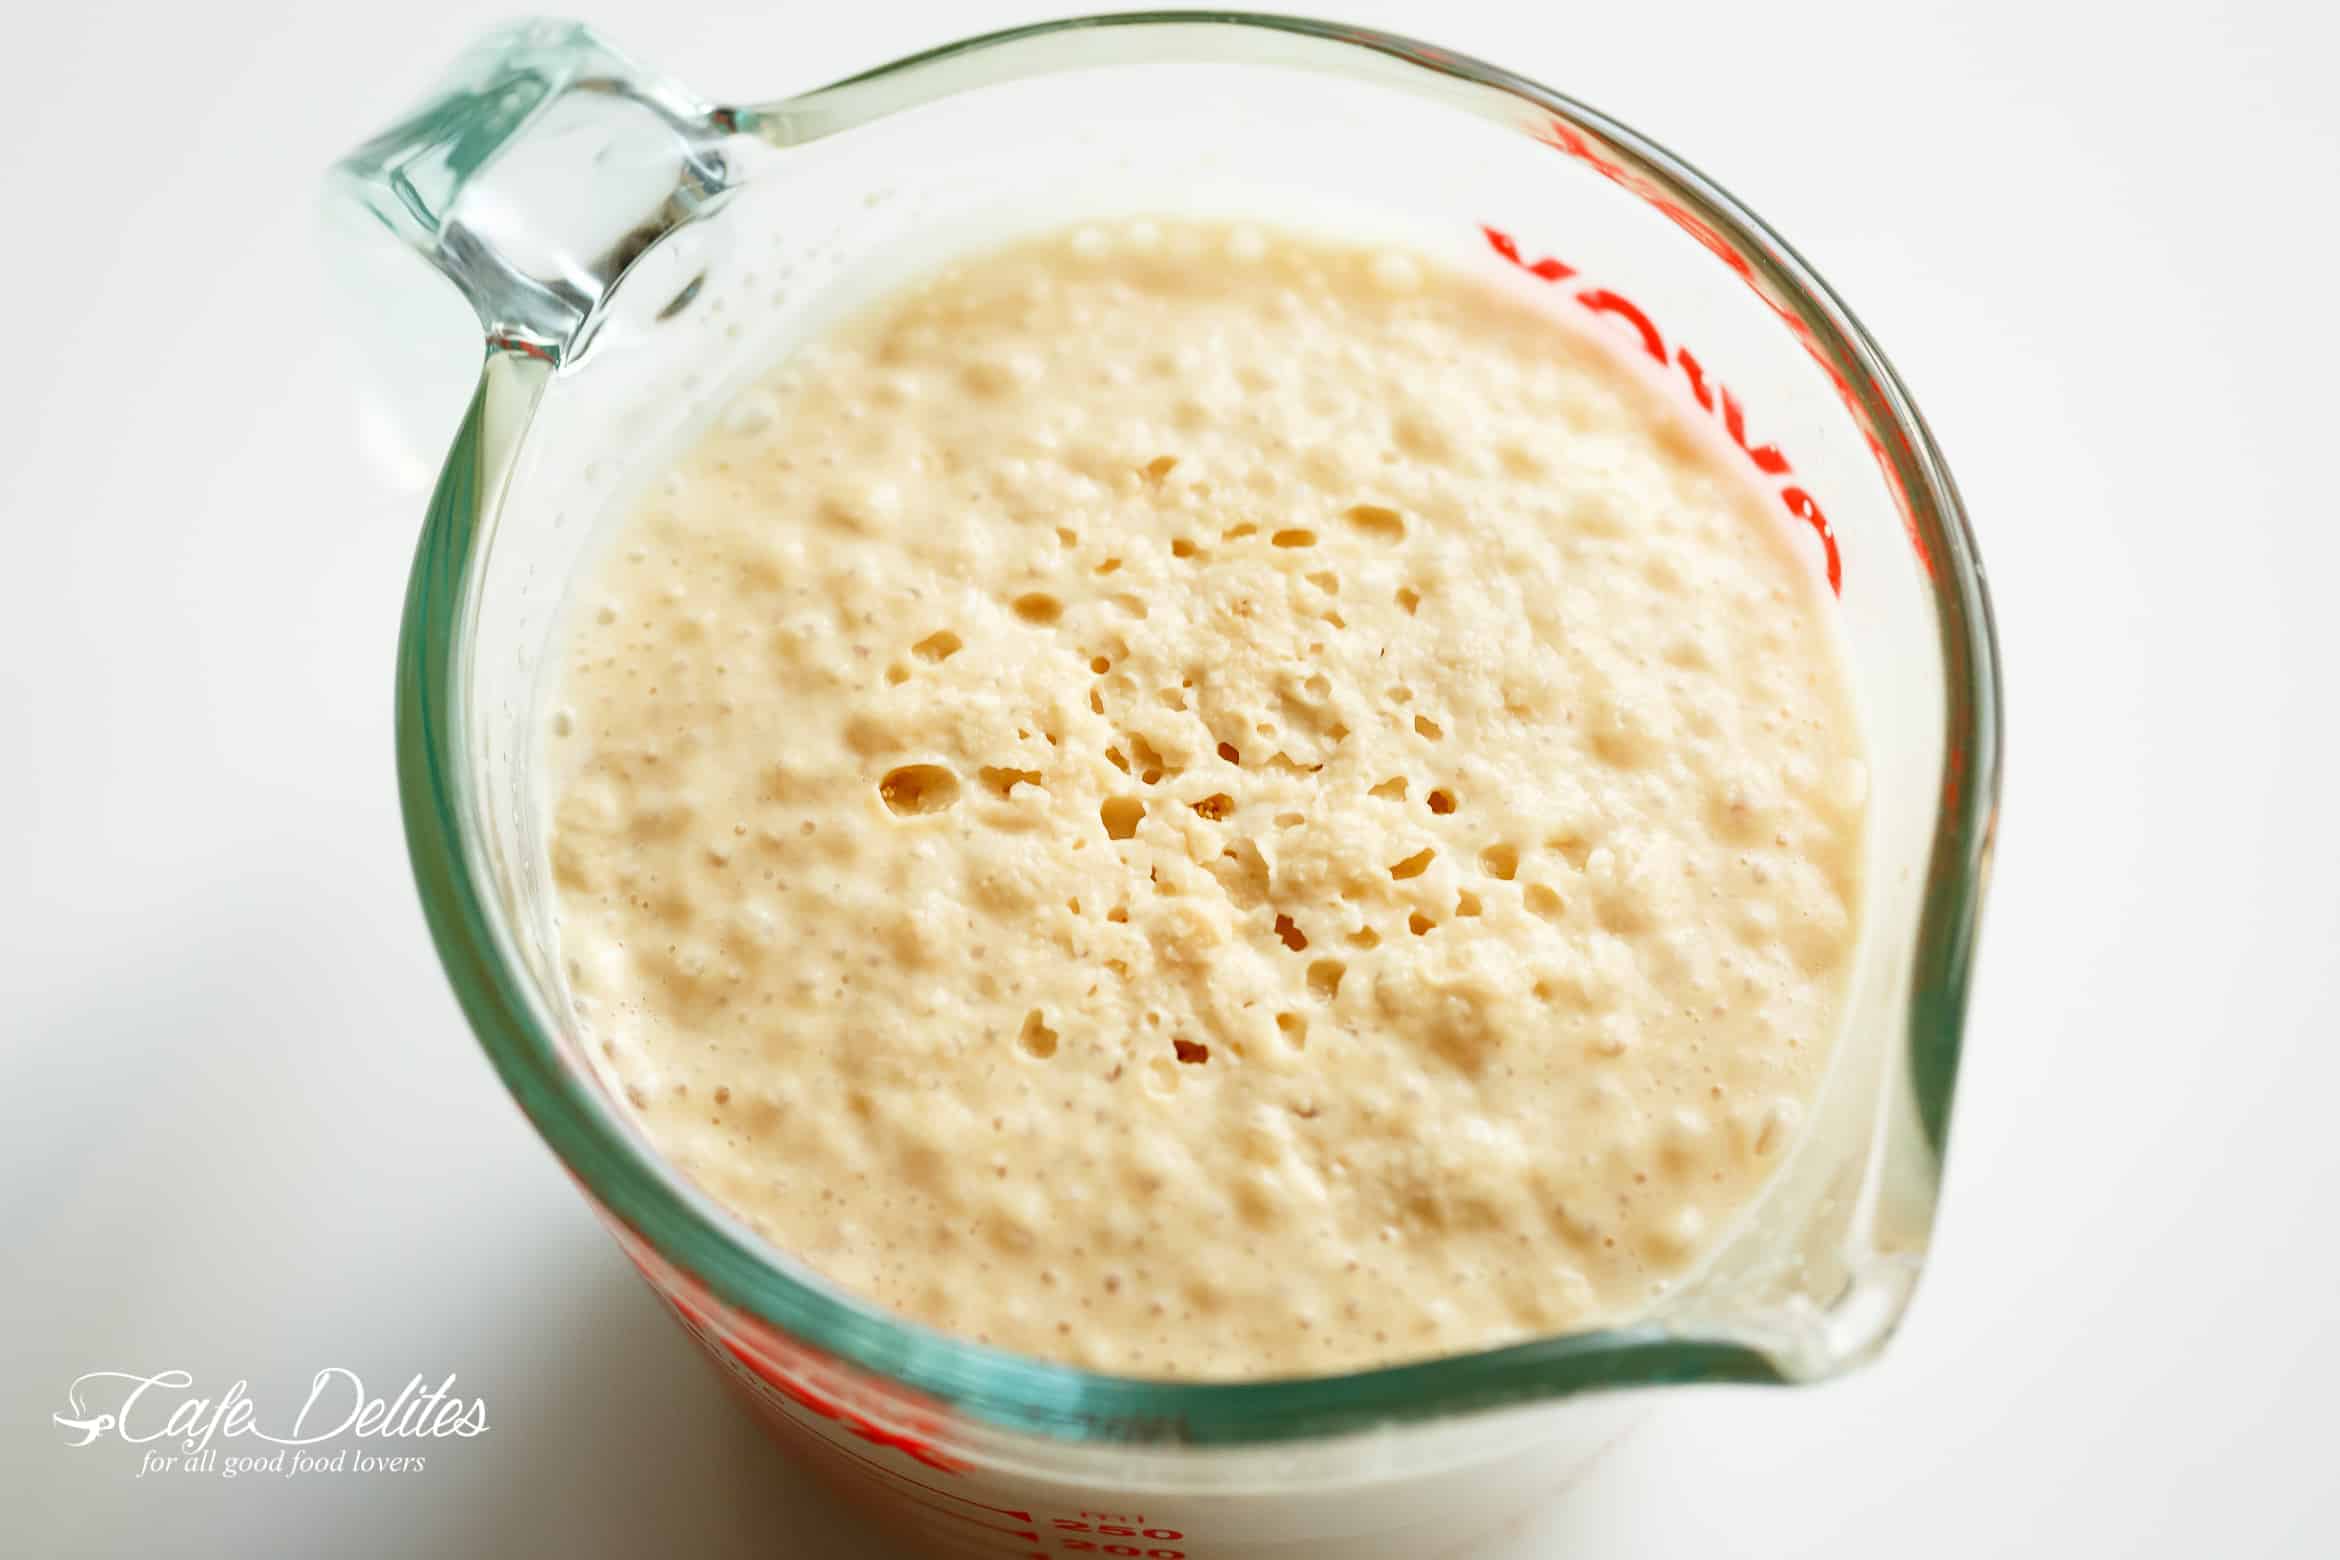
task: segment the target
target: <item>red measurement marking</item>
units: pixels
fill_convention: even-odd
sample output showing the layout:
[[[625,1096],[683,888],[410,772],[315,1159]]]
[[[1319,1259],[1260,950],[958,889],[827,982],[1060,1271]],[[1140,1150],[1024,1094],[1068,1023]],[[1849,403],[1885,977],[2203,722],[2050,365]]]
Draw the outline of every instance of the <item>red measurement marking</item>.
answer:
[[[975,1517],[921,1501],[908,1501],[911,1506],[922,1512],[976,1526],[988,1532],[1006,1534],[1020,1538],[1027,1542],[1038,1542],[1040,1535],[1036,1529],[1006,1527],[984,1522]],[[895,1498],[907,1500],[907,1496]]]
[[[1593,312],[1614,315],[1623,319],[1638,332],[1643,351],[1662,367],[1667,365],[1668,360],[1663,339],[1651,320],[1641,309],[1619,294],[1605,289],[1587,289],[1576,294],[1576,301]]]
[[[735,1315],[702,1288],[667,1265],[632,1232],[613,1220],[621,1245],[684,1322],[698,1336],[721,1349],[782,1396],[872,1445],[889,1447],[938,1472],[958,1474],[964,1466],[919,1435],[881,1425],[834,1398],[787,1375],[730,1336],[731,1329],[713,1322],[708,1313],[718,1311],[728,1318]]]
[[[1715,403],[1706,383],[1701,365],[1686,347],[1677,347],[1676,358],[1690,385],[1694,397],[1702,409],[1712,412]]]
[[[819,1417],[831,1421],[868,1444],[893,1449],[932,1469],[948,1473],[963,1472],[963,1465],[919,1437],[877,1424],[837,1400],[783,1375],[731,1338],[720,1338],[722,1346],[780,1394]]]
[[[1826,574],[1831,590],[1841,596],[1841,559],[1832,526],[1816,501],[1801,487],[1791,486],[1781,490],[1781,498],[1788,511],[1813,529],[1823,544]]]
[[[489,345],[497,349],[515,352],[532,359],[550,364],[554,361],[552,354],[545,348],[509,332],[500,332],[490,338]]]
[[[1783,475],[1790,469],[1787,460],[1776,447],[1771,445],[1749,446],[1746,441],[1743,410],[1727,389],[1718,386],[1722,401],[1724,425],[1733,442],[1746,454],[1757,468],[1768,475]]]
[[[1031,1554],[1023,1546],[1044,1541],[1031,1513],[997,1508],[910,1480],[849,1450],[768,1398],[756,1399],[765,1421],[833,1492],[873,1519],[917,1535],[923,1551],[969,1554]],[[983,1516],[952,1509],[944,1500],[974,1506]],[[1015,1527],[984,1519],[995,1514],[1023,1523]]]
[[[1547,282],[1555,282],[1575,274],[1574,269],[1553,257],[1543,257],[1532,263],[1524,261],[1510,236],[1492,227],[1482,226],[1481,230],[1497,253],[1521,268]]]
[[[1044,1536],[1035,1528],[1011,1528],[984,1521],[916,1497],[913,1490],[974,1506],[986,1513],[1025,1523],[1037,1523],[1031,1512],[988,1506],[947,1490],[925,1484],[878,1463],[790,1418],[783,1422],[806,1443],[841,1460],[830,1468],[837,1477],[860,1476],[881,1493],[879,1498],[892,1504],[880,1507],[905,1522],[943,1516],[1009,1538],[1040,1542]],[[1138,1554],[1184,1556],[1188,1551],[1164,1547],[1185,1539],[1184,1531],[1157,1522],[1149,1527],[1142,1515],[1083,1512],[1088,1521],[1060,1517],[1049,1520],[1058,1544],[1079,1547],[1065,1538],[1065,1531],[1090,1535],[1086,1541],[1103,1553],[1122,1552],[1107,1546],[1124,1543],[1140,1546]],[[920,1529],[929,1537],[957,1537],[964,1529]],[[907,1491],[870,1476],[883,1475],[910,1485]]]
[[[992,1505],[886,1465],[827,1434],[791,1411],[798,1408],[873,1446],[891,1448],[921,1466],[952,1475],[964,1474],[966,1465],[938,1451],[926,1439],[881,1427],[811,1385],[783,1376],[729,1334],[729,1326],[754,1335],[762,1346],[817,1364],[819,1358],[732,1311],[689,1276],[671,1267],[629,1228],[595,1202],[621,1246],[692,1335],[705,1344],[761,1412],[764,1422],[787,1434],[790,1445],[819,1449],[837,1460],[826,1472],[833,1481],[857,1474],[865,1483],[836,1485],[837,1493],[858,1505],[875,1498],[877,1515],[890,1515],[921,1535],[922,1540],[959,1553],[1010,1556],[1018,1560],[1056,1560],[1051,1551],[1037,1548],[994,1548],[999,1540],[1034,1546],[1046,1540],[1032,1511]],[[1141,1526],[1137,1542],[1177,1540],[1175,1529],[1142,1527],[1144,1517],[1082,1514]],[[1025,1526],[1004,1526],[910,1494],[909,1489]],[[1184,1551],[1148,1549],[1139,1553],[1183,1556]],[[939,1517],[961,1525],[955,1527],[925,1526]],[[770,1389],[771,1397],[755,1392],[757,1386]]]
[[[1766,289],[1750,261],[1722,233],[1641,175],[1605,153],[1589,137],[1567,122],[1551,117],[1535,138],[1587,166],[1659,212],[1727,265],[1797,339],[1854,418],[1895,499],[1909,540],[1929,576],[1935,569],[1932,555],[1917,527],[1913,507],[1859,398],[1804,321]],[[1885,404],[1884,391],[1873,375],[1863,374],[1864,383],[1873,402]],[[1895,439],[1905,455],[1910,453],[1907,437],[1894,425]]]
[[[1583,133],[1561,120],[1551,119],[1539,139],[1599,172],[1602,176],[1645,201],[1703,245],[1743,278],[1754,281],[1753,266],[1719,231],[1623,165],[1603,155]]]
[[[995,1507],[945,1487],[932,1485],[904,1472],[887,1466],[848,1447],[831,1440],[806,1426],[798,1425],[800,1429],[823,1448],[864,1468],[905,1485],[999,1516],[1026,1523],[1035,1521],[1033,1514],[1027,1510]]]
[[[1031,1524],[1037,1520],[1029,1510],[1000,1508],[918,1480],[864,1456],[819,1434],[816,1430],[791,1420],[789,1424],[810,1444],[842,1460],[840,1472],[857,1474],[866,1478],[876,1474],[898,1483],[892,1484],[877,1481],[890,1497],[912,1506],[988,1526],[960,1511],[909,1494],[909,1490],[972,1507],[988,1516],[1002,1517],[1016,1523]]]
[[[1684,347],[1669,359],[1663,334],[1645,311],[1614,290],[1587,288],[1572,293],[1574,301],[1591,312],[1622,318],[1636,331],[1643,352],[1661,366],[1678,363],[1700,408],[1711,411],[1719,394],[1725,431],[1760,473],[1774,477],[1788,474],[1791,468],[1785,455],[1774,445],[1748,445],[1743,408],[1724,385],[1708,379],[1700,362]],[[1811,528],[1822,544],[1827,581],[1833,593],[1842,596],[1841,554],[1832,527],[1817,502],[1800,485],[1783,488],[1779,497],[1791,515]],[[1575,273],[1565,266],[1549,276],[1523,262],[1516,242],[1500,229],[1481,225],[1490,247],[1505,260],[1549,282]]]

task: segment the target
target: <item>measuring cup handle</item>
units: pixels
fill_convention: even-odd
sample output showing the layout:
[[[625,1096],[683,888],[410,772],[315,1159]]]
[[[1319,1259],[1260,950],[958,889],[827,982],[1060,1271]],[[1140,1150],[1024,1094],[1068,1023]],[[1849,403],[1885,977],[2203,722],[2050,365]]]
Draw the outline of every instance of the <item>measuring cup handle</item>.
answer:
[[[496,30],[469,50],[421,106],[335,164],[329,181],[334,200],[363,212],[455,283],[478,317],[491,349],[526,354],[558,367],[583,350],[610,290],[637,258],[724,193],[729,172],[720,146],[730,131],[729,115],[633,64],[580,24],[532,20]]]

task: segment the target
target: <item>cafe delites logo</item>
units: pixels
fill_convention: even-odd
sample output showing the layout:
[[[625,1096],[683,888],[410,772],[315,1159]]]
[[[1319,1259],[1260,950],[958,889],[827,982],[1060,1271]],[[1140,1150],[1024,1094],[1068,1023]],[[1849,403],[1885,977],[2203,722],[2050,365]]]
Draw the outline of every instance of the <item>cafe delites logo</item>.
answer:
[[[252,1396],[248,1382],[239,1378],[215,1396],[198,1393],[191,1373],[173,1369],[149,1375],[97,1370],[77,1377],[67,1389],[68,1411],[51,1414],[76,1448],[110,1439],[142,1449],[136,1477],[174,1473],[233,1478],[244,1475],[298,1476],[317,1473],[419,1472],[425,1470],[430,1444],[475,1437],[489,1430],[485,1400],[458,1396],[453,1372],[431,1388],[418,1373],[391,1398],[370,1395],[356,1372],[330,1366],[317,1372],[297,1410],[288,1404],[264,1405]]]

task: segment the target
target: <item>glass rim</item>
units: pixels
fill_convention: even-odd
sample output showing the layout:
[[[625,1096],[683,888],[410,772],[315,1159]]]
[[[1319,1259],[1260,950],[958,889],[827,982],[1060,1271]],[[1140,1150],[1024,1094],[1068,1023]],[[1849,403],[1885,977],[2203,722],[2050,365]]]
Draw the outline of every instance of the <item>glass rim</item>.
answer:
[[[409,851],[428,924],[463,1012],[514,1098],[587,1194],[645,1245],[726,1305],[806,1346],[992,1426],[1075,1442],[1167,1441],[1232,1447],[1322,1436],[1598,1389],[1711,1381],[1779,1383],[1836,1374],[1881,1343],[1900,1307],[1866,1338],[1813,1369],[1784,1361],[1752,1339],[1634,1324],[1336,1375],[1199,1382],[1115,1376],[1008,1352],[901,1318],[800,1268],[686,1182],[629,1129],[595,1083],[568,1062],[496,905],[473,816],[464,716],[476,538],[494,502],[498,458],[489,423],[500,361],[520,373],[531,405],[550,377],[548,364],[494,351],[438,478],[417,552],[401,625],[397,686],[397,763]],[[1728,239],[1776,309],[1784,309],[1874,433],[1890,434],[1877,453],[1925,550],[1945,669],[1945,766],[1912,960],[1906,1062],[1929,1152],[1938,1160],[1947,1134],[1975,936],[1996,820],[2002,735],[1998,650],[1985,579],[1958,492],[1927,425],[1881,350],[1830,288],[1781,237],[1718,185],[1651,140],[1577,100],[1491,65],[1389,33],[1294,17],[1217,12],[1136,12],[1069,18],[967,37],[763,107],[714,110],[715,122],[746,133],[801,121],[807,105],[988,52],[987,86],[1060,68],[1044,62],[1019,68],[1014,46],[1079,30],[1209,28],[1232,42],[1274,33],[1360,49],[1428,72],[1417,91],[1449,79],[1504,94],[1599,139],[1601,155]],[[946,97],[977,83],[944,81],[911,104]],[[1165,54],[1093,63],[1199,63]],[[1212,53],[1210,63],[1245,63],[1239,54]]]

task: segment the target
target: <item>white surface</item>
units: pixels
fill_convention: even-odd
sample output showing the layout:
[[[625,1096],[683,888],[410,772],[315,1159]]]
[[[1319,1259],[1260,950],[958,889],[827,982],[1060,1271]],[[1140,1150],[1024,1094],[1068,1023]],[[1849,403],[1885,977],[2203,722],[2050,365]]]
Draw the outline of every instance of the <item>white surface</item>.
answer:
[[[416,910],[398,830],[390,750],[390,659],[416,508],[384,502],[361,476],[308,215],[319,167],[417,91],[485,18],[452,0],[396,7],[32,8],[9,23],[15,99],[0,162],[9,346],[0,357],[0,494],[10,544],[0,633],[0,1236],[9,1255],[0,1376],[0,1550],[42,1553],[827,1555],[870,1551],[818,1509],[714,1388],[495,1084],[449,999]],[[1394,1],[1326,7],[1498,60],[1620,113],[1713,173],[1787,233],[1872,326],[1918,393],[1965,489],[1992,573],[2010,678],[2010,779],[1940,1238],[1918,1305],[1880,1366],[1826,1390],[1681,1395],[1503,1555],[2330,1554],[2335,1520],[2325,1406],[2340,1382],[2331,1204],[2340,1187],[2340,815],[2333,806],[2340,528],[2329,472],[2340,123],[2326,74],[2340,37],[2326,8],[2259,3],[2133,35],[2075,4],[1867,5],[1576,7]],[[81,1371],[178,1368],[280,1397],[333,1364],[383,1389],[451,1371],[490,1406],[488,1436],[434,1448],[425,1473],[288,1480],[138,1479],[122,1446],[69,1449],[50,1418]],[[768,96],[1040,9],[996,4],[717,8],[613,1],[584,8],[622,43],[712,95]]]

